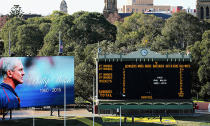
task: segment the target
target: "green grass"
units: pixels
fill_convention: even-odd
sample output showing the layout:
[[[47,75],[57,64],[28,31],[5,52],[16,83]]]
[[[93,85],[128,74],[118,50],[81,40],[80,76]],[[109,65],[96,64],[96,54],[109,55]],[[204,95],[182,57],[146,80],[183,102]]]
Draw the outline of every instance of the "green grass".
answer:
[[[164,120],[161,124],[158,120],[158,117],[154,118],[152,117],[148,118],[146,117],[137,118],[134,120],[150,120],[148,121],[143,122],[139,121],[140,122],[135,121],[134,125],[131,120],[131,118],[127,118],[127,124],[124,123],[124,118],[122,118],[122,126],[161,126],[165,125],[182,126],[210,126],[210,115],[202,115],[204,116],[192,117],[174,117],[176,123],[167,123]],[[48,117],[40,117],[35,119],[35,126],[62,126],[65,124],[64,123],[63,117],[51,116]],[[66,117],[66,125],[69,126],[89,126],[93,125],[92,117]],[[119,126],[119,121],[120,123],[119,117],[96,117],[95,120],[95,126]],[[33,119],[21,119],[17,120],[8,120],[0,121],[0,126],[33,126]],[[173,118],[167,117],[163,117],[163,120],[166,119],[171,119]]]

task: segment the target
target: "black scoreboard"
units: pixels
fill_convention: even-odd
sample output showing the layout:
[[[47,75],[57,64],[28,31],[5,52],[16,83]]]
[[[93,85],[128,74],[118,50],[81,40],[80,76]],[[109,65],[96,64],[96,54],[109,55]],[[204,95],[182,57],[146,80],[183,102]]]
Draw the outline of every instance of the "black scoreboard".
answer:
[[[190,92],[191,88],[191,68],[190,61],[146,61],[142,62],[138,61],[133,62],[133,61],[112,62],[98,61],[98,99],[130,100],[149,99],[191,99],[191,94]]]

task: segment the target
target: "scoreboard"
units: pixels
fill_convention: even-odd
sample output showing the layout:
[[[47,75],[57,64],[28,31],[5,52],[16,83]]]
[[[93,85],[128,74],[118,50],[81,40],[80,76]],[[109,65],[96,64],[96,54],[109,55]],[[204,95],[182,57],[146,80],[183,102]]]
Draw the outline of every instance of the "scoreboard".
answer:
[[[191,99],[191,92],[190,94],[191,87],[191,66],[190,61],[140,61],[124,61],[120,62],[120,61],[116,62],[108,61],[110,62],[104,61],[98,61],[98,99],[128,100],[151,99]]]

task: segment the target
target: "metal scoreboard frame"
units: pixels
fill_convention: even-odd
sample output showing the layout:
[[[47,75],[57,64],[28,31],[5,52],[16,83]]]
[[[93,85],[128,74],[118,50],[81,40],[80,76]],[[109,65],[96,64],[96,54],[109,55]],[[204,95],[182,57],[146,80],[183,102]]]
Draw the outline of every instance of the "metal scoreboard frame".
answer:
[[[177,53],[169,54],[162,54],[152,51],[148,49],[139,49],[138,51],[132,52],[126,55],[118,54],[109,54],[101,55],[100,51],[96,60],[96,101],[103,100],[136,100],[159,99],[191,99],[191,92],[190,94],[191,87],[191,56],[189,55]],[[143,84],[140,86],[138,85]]]

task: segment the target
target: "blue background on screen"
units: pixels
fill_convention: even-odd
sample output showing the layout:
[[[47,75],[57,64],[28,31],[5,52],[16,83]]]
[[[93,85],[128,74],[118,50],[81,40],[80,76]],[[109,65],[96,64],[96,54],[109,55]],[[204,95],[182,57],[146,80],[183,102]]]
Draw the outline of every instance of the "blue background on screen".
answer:
[[[66,86],[66,103],[69,104],[73,104],[74,102],[74,57],[72,56],[53,56],[49,57],[16,57],[20,59],[21,59],[22,63],[23,63],[25,75],[24,76],[24,80],[23,84],[19,84],[16,88],[15,90],[19,97],[21,102],[20,101],[20,106],[23,107],[42,106],[59,105],[63,105],[64,103],[64,83]],[[2,82],[2,78],[1,76],[1,80]]]

